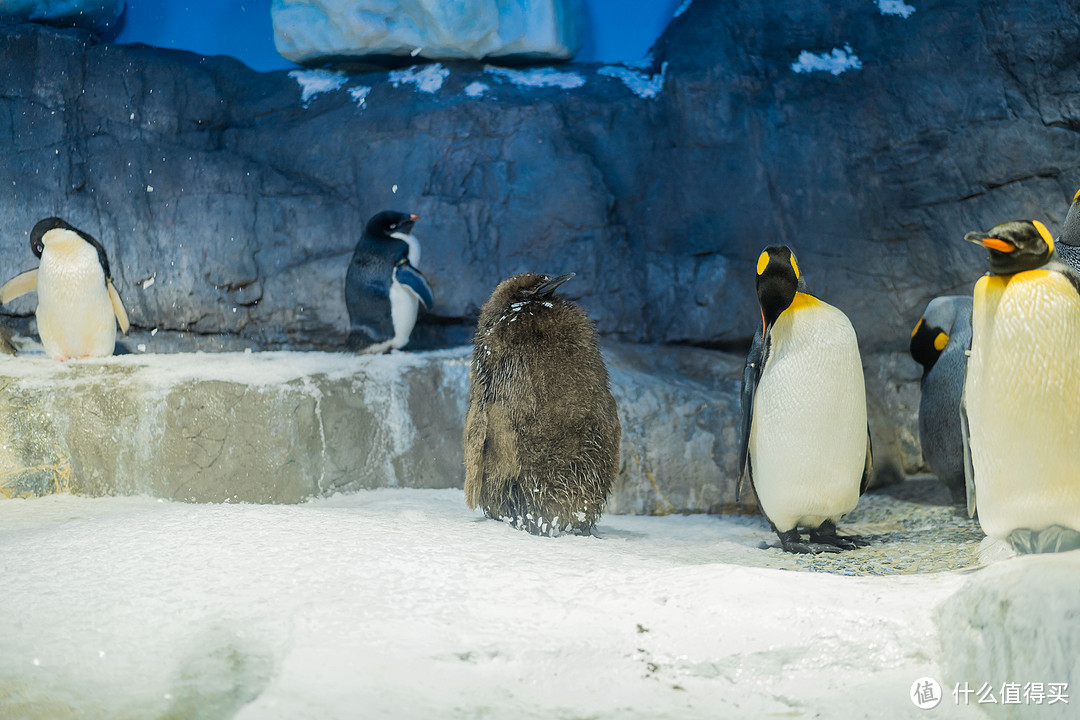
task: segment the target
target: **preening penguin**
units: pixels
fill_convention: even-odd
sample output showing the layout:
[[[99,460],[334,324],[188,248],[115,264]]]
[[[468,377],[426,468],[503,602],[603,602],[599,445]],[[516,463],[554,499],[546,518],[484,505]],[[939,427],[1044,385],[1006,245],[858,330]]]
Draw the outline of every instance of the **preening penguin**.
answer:
[[[972,301],[971,296],[944,296],[932,299],[912,332],[910,350],[912,357],[923,366],[919,412],[919,435],[923,456],[933,472],[949,490],[954,502],[960,504],[966,503],[964,452],[960,418],[960,408],[966,372],[967,352],[971,342],[971,323]]]
[[[37,222],[30,234],[31,249],[40,260],[39,267],[16,276],[0,287],[0,303],[5,303],[25,293],[36,290],[38,295],[36,314],[38,330],[46,354],[56,360],[109,356],[114,352],[117,322],[125,334],[129,326],[127,314],[113,283],[107,256],[103,247],[95,238],[55,216]]]
[[[426,280],[417,268],[420,262],[420,244],[411,231],[419,215],[384,210],[371,218],[355,248],[346,276],[345,297],[350,320],[349,345],[366,353],[380,353],[405,347],[415,325],[420,303],[428,310],[433,306],[433,294]]]
[[[964,238],[988,249],[990,272],[976,282],[973,299],[972,343],[965,384],[962,416],[965,422],[969,513],[976,509],[985,534],[1008,541],[1018,552],[1040,552],[1080,548],[1080,362],[1080,274],[1058,259],[1053,238],[1041,221],[1025,220],[1002,223],[987,232],[968,232]]]
[[[756,336],[744,369],[741,468],[737,496],[741,494],[743,479],[751,480],[760,508],[779,536],[784,551],[797,553],[837,552],[868,544],[863,538],[838,536],[835,523],[854,508],[867,484],[871,463],[863,371],[855,331],[845,314],[808,293],[795,257],[787,246],[769,246],[757,261],[756,288],[762,316],[762,332]],[[809,529],[809,543],[801,541],[799,527]]]
[[[1060,260],[1077,272],[1080,272],[1080,190],[1076,191],[1055,248]]]
[[[594,326],[585,311],[571,301],[553,293],[573,274],[556,277],[532,273],[513,276],[499,284],[481,311],[474,341],[469,405],[464,432],[466,502],[471,509],[480,506],[489,517],[505,520],[534,534],[556,535],[567,530],[583,534],[592,530],[619,470],[620,423]]]

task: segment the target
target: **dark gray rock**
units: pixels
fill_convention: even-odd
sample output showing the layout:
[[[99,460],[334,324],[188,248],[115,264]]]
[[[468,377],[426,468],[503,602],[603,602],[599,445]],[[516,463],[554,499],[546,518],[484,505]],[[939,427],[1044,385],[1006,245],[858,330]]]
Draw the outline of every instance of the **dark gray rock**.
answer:
[[[109,252],[134,329],[126,344],[156,349],[342,348],[347,322],[342,288],[349,255],[365,220],[381,208],[406,208],[423,216],[416,230],[437,304],[416,326],[412,349],[464,344],[470,338],[477,308],[498,281],[518,271],[578,272],[580,299],[608,340],[743,350],[759,321],[752,285],[754,260],[764,245],[782,241],[795,248],[813,289],[851,317],[867,359],[869,400],[879,466],[890,478],[922,468],[910,427],[917,367],[902,356],[912,324],[931,296],[968,292],[986,259],[961,241],[964,231],[1016,217],[1041,217],[1056,233],[1080,179],[1080,93],[1075,82],[1080,59],[1076,2],[1024,4],[967,0],[919,6],[908,18],[881,14],[873,2],[812,0],[795,6],[697,0],[673,22],[654,49],[655,67],[643,72],[579,65],[532,71],[494,71],[466,62],[410,73],[375,71],[339,76],[321,93],[303,73],[255,73],[234,60],[143,47],[94,44],[86,35],[29,25],[0,30],[0,186],[9,188],[0,221],[4,279],[35,264],[25,239],[35,220],[55,213],[99,237]],[[862,66],[839,74],[793,71],[801,53],[827,54],[836,47]],[[34,304],[30,296],[2,310],[25,324]]]

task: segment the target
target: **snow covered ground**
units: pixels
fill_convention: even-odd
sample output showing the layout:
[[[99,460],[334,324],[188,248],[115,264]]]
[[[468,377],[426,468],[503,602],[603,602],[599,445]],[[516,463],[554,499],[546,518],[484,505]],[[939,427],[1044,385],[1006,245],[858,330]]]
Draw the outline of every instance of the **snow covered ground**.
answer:
[[[963,572],[846,576],[818,571],[855,560],[855,553],[806,561],[760,545],[776,541],[761,518],[730,516],[604,516],[597,537],[535,538],[467,510],[461,491],[384,489],[337,496],[293,506],[177,503],[146,497],[89,498],[64,495],[0,501],[0,718],[515,718],[925,717],[908,696],[917,677],[940,677],[940,647],[933,610],[969,579]],[[947,697],[939,717],[981,717],[975,707],[957,709]],[[887,521],[880,501],[867,497],[871,520]]]

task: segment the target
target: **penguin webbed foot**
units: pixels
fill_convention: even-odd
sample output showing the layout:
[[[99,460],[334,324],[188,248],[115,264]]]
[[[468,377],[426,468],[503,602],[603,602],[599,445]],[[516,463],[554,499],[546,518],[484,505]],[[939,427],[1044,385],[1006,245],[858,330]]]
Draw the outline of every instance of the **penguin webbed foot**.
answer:
[[[840,550],[851,550],[870,545],[869,541],[858,535],[839,535],[834,523],[830,521],[826,521],[815,530],[809,531],[810,542],[834,546]]]
[[[795,554],[806,554],[837,553],[841,552],[841,548],[836,545],[814,542],[812,538],[809,542],[803,542],[797,528],[782,533],[778,532],[778,536],[781,542],[781,546],[784,551]]]

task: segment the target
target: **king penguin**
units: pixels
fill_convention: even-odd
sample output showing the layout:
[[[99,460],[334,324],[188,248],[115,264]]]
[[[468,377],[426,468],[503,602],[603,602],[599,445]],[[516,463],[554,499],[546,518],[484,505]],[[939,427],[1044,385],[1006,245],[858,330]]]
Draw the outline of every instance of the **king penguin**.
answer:
[[[808,293],[795,256],[787,246],[769,246],[760,254],[756,268],[756,286],[763,326],[753,343],[745,367],[742,394],[743,411],[738,498],[745,478],[751,481],[761,510],[779,537],[784,550],[794,553],[836,552],[869,544],[862,537],[837,535],[836,521],[855,508],[862,493],[866,490],[872,459],[867,420],[864,378],[856,334],[846,314]],[[809,542],[802,542],[799,527],[809,529]]]
[[[345,297],[350,320],[349,346],[367,353],[381,353],[402,348],[408,343],[415,324],[420,304],[429,310],[433,304],[433,294],[425,278],[417,268],[420,262],[420,244],[411,231],[419,215],[384,210],[371,218],[356,246],[346,274]]]
[[[977,281],[973,294],[972,341],[962,408],[964,428],[969,513],[977,509],[980,523],[987,536],[1008,541],[1017,552],[1043,552],[1080,548],[1080,352],[1080,274],[1059,260],[1050,231],[1039,221],[1025,220],[1001,223],[987,232],[968,232],[964,239],[981,245],[988,251],[990,272]]]
[[[38,297],[36,316],[38,332],[46,354],[57,360],[110,356],[114,353],[117,322],[125,334],[129,326],[127,313],[113,283],[108,259],[104,248],[95,238],[54,216],[38,222],[30,233],[31,250],[40,260],[39,267],[16,276],[0,287],[0,303],[7,303],[25,293],[36,290]]]
[[[961,432],[960,409],[966,371],[967,353],[971,340],[972,297],[968,296],[941,296],[931,300],[912,332],[910,346],[911,355],[923,368],[919,414],[919,436],[923,456],[933,472],[949,491],[955,504],[966,504],[963,437]]]
[[[512,276],[498,285],[481,311],[474,339],[469,405],[464,428],[465,484],[466,502],[470,508],[482,507],[486,515],[537,535],[557,535],[568,530],[577,534],[591,534],[619,470],[621,428],[596,330],[586,312],[572,301],[553,293],[574,274],[553,277],[529,273]]]

